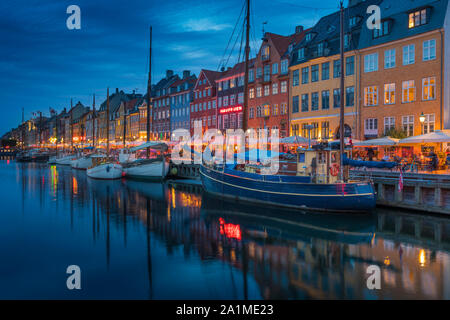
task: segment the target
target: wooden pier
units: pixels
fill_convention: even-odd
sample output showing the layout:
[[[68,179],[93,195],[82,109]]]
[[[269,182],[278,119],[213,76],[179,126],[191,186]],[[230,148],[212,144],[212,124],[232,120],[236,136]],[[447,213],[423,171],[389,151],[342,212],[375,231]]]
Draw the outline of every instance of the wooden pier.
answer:
[[[352,170],[349,177],[357,179],[367,178],[373,181],[377,195],[377,205],[416,210],[434,213],[450,215],[450,175],[445,174],[407,173],[403,173],[403,190],[399,189],[399,172],[387,171]]]

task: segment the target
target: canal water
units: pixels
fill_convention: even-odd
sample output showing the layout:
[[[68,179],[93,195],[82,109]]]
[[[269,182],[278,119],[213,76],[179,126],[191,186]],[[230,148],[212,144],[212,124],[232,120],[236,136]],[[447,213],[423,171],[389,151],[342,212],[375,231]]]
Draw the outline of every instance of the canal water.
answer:
[[[33,163],[17,163],[12,160],[1,160],[0,165],[0,254],[0,299],[374,299],[450,299],[450,218],[383,210],[367,215],[320,214],[245,205],[204,195],[198,186],[163,184],[125,180],[111,181],[97,181],[87,178],[84,172],[65,167]],[[68,290],[66,281],[69,276],[66,271],[69,265],[78,265],[81,271],[81,290]],[[379,266],[381,290],[367,288],[367,268],[372,265]]]

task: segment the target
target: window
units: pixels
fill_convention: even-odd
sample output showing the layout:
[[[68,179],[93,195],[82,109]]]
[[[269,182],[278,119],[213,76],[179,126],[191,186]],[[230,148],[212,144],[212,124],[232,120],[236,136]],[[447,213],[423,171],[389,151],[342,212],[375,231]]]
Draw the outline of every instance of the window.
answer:
[[[304,52],[304,48],[300,48],[298,51],[298,60],[303,60],[305,57]]]
[[[334,89],[333,92],[333,107],[335,108],[339,108],[340,106],[340,89]]]
[[[302,112],[306,112],[309,111],[309,95],[307,94],[303,94],[302,97],[302,103],[301,110]]]
[[[425,114],[425,120],[422,127],[423,134],[425,134],[430,133],[435,131],[435,115],[433,114]]]
[[[388,105],[395,104],[395,83],[384,84],[384,104]]]
[[[389,21],[384,21],[380,23],[380,29],[375,28],[374,30],[373,28],[373,38],[378,38],[383,36],[389,34],[390,30],[390,25]]]
[[[270,94],[270,85],[265,85],[264,88],[264,96],[269,96]]]
[[[346,107],[354,106],[354,86],[351,86],[346,88]]]
[[[322,42],[318,44],[317,48],[317,52],[318,56],[322,56],[324,51],[324,43]]]
[[[408,45],[403,47],[403,65],[405,65],[414,64],[415,60],[415,46],[413,45]]]
[[[292,80],[293,84],[291,85],[295,86],[298,86],[299,84],[299,70],[297,69],[298,70],[294,70],[293,73],[293,78]]]
[[[280,115],[284,115],[287,114],[287,103],[283,103],[281,104]]]
[[[278,83],[273,83],[272,86],[272,94],[274,95],[278,94]]]
[[[291,126],[292,135],[298,135],[299,133],[299,125],[297,124]]]
[[[256,78],[261,78],[262,74],[262,69],[261,68],[257,68],[256,74]]]
[[[385,135],[391,130],[395,128],[395,117],[384,117],[384,133]]]
[[[228,106],[228,100],[229,102],[228,97],[229,96],[224,96],[223,99],[223,105],[224,107]]]
[[[349,76],[354,74],[354,62],[355,56],[351,56],[346,58],[346,76]]]
[[[236,84],[235,80],[237,79],[234,78],[230,80],[230,88],[234,88],[235,86],[235,82]]]
[[[249,91],[249,98],[252,99],[255,97],[255,92],[254,88],[250,88]]]
[[[356,16],[352,17],[349,20],[349,27],[353,27],[357,25],[356,24],[359,22],[359,18]]]
[[[348,33],[344,35],[344,48],[348,48],[350,46],[351,42],[351,34]]]
[[[326,91],[322,91],[322,109],[329,109],[330,103],[329,105],[329,100],[330,94],[329,90],[324,90]]]
[[[330,63],[328,62],[324,63],[322,63],[322,80],[327,80],[329,79],[330,69]]]
[[[311,132],[311,138],[313,139],[317,139],[318,137],[318,132],[319,126],[317,122],[313,122],[312,124],[311,122],[312,127]]]
[[[264,60],[268,60],[270,57],[270,47],[268,46],[264,46],[261,51],[261,59]]]
[[[402,116],[402,124],[403,130],[406,134],[408,136],[413,136],[414,134],[414,116],[412,115],[408,115],[410,116]]]
[[[425,100],[434,100],[436,97],[436,82],[435,77],[430,77],[422,79],[422,99]]]
[[[218,106],[219,108],[222,107],[222,99],[224,98],[220,97],[218,99]]]
[[[403,81],[402,86],[402,101],[403,103],[407,103],[415,101],[415,93],[416,95],[415,86],[414,80],[410,80],[408,81]]]
[[[319,79],[319,66],[317,63],[316,65],[312,65],[311,68],[311,82],[317,82]]]
[[[288,59],[285,59],[281,61],[281,74],[285,74],[288,73]]]
[[[293,96],[292,111],[294,113],[298,113],[299,111],[299,96]]]
[[[239,93],[238,94],[238,103],[240,104],[244,103],[244,94],[245,93],[241,92]]]
[[[309,75],[309,67],[305,67],[303,68],[302,69],[302,84],[304,84],[308,83]]]
[[[281,84],[281,93],[286,93],[287,91],[287,81],[282,81]]]
[[[364,57],[364,72],[373,72],[378,70],[378,53],[372,53],[374,54],[369,54]]]
[[[311,95],[311,110],[314,111],[319,109],[319,93],[317,92],[313,92]]]
[[[425,61],[434,60],[436,57],[436,42],[433,38],[432,40],[428,40],[423,42],[423,61]]]
[[[260,86],[256,88],[256,96],[258,97],[262,97],[262,87]]]
[[[264,80],[265,82],[270,81],[270,74],[271,76],[270,72],[271,70],[270,65],[265,65],[264,68]]]
[[[364,127],[365,131],[365,135],[371,135],[369,136],[378,135],[378,122],[376,118],[367,118],[369,119],[365,119],[365,123]]]
[[[249,72],[249,82],[253,82],[254,80],[254,69],[250,69]]]
[[[274,104],[272,110],[272,114],[273,116],[277,116],[278,114],[278,110],[279,112],[278,108],[278,104]]]
[[[340,68],[341,68],[340,60],[334,60],[333,65],[333,72],[334,78],[339,78],[340,76],[340,70],[341,72]]]
[[[329,132],[330,134],[329,126],[329,122],[327,121],[321,123],[321,138],[324,139],[329,139],[330,137]]]
[[[395,58],[396,50],[394,49],[390,49],[392,50],[386,50],[384,56],[384,67],[385,69],[394,68],[395,66],[396,60],[396,56]]]
[[[230,95],[230,105],[235,105],[236,103],[236,97],[233,93],[233,95]],[[204,106],[204,110],[206,110],[205,105]]]
[[[252,106],[249,110],[249,119],[253,119],[254,117],[254,109]]]
[[[378,105],[378,88],[375,86],[369,86],[364,89],[364,105],[367,106],[374,106]]]
[[[416,11],[409,14],[409,19],[408,26],[409,28],[413,28],[427,23],[427,9],[421,9],[423,10]]]
[[[269,117],[270,115],[270,105],[266,104],[266,106],[265,104],[263,108],[264,114],[263,113],[264,117]]]
[[[272,66],[272,74],[277,74],[278,72],[278,63],[274,63]]]

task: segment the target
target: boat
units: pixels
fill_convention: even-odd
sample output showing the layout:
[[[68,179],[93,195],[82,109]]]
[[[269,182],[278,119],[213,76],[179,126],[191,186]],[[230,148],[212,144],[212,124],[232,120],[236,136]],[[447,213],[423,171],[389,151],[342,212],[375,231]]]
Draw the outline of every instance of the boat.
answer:
[[[92,155],[91,157],[92,165],[86,170],[87,176],[94,179],[109,180],[119,179],[122,178],[122,174],[123,170],[122,165],[110,158],[108,158],[102,155]]]
[[[273,175],[261,174],[264,165],[230,164],[209,166],[205,164],[201,164],[200,171],[203,186],[206,192],[221,197],[254,203],[307,210],[342,212],[365,212],[370,211],[376,206],[374,187],[370,181],[342,181],[338,178],[340,158],[339,151],[328,148],[312,149],[299,150],[294,161],[280,161],[280,167],[287,173]],[[278,153],[278,158],[284,155]]]
[[[63,155],[55,159],[55,163],[59,165],[71,165],[71,161],[75,158],[76,158],[76,155],[72,154],[68,155]]]
[[[169,164],[164,156],[164,152],[169,148],[166,143],[154,141],[156,142],[151,141],[130,149],[130,151],[132,154],[140,150],[149,149],[153,151],[157,151],[159,154],[155,158],[151,158],[137,159],[133,161],[127,161],[122,163],[125,176],[129,178],[148,180],[163,180],[167,175],[169,171]],[[130,157],[132,159],[136,157]]]

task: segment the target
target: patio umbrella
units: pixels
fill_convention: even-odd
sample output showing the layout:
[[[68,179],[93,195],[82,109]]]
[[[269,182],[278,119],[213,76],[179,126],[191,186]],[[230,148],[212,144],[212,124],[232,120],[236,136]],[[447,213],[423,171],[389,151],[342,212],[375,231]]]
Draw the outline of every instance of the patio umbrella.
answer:
[[[436,131],[429,133],[417,136],[410,137],[403,139],[398,142],[401,144],[405,144],[424,143],[435,143],[446,142],[450,142],[450,131],[446,130],[447,131],[436,130]]]
[[[380,138],[363,141],[355,142],[353,145],[356,147],[360,147],[379,146],[393,146],[398,144],[399,143],[399,139],[392,138],[388,136]]]
[[[308,139],[297,135],[294,136],[286,137],[279,140],[281,144],[282,143],[289,144],[293,144],[308,145]],[[311,143],[315,140],[311,139]]]

